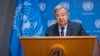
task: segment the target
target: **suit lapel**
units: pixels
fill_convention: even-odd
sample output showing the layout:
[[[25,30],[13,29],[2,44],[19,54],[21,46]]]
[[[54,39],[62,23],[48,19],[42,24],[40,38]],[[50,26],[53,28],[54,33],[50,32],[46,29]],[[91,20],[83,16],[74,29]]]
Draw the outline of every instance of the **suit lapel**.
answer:
[[[67,31],[66,36],[70,36],[71,34],[72,29],[72,25],[71,22],[69,22],[67,27]]]
[[[54,30],[54,35],[59,36],[59,31],[57,23]]]

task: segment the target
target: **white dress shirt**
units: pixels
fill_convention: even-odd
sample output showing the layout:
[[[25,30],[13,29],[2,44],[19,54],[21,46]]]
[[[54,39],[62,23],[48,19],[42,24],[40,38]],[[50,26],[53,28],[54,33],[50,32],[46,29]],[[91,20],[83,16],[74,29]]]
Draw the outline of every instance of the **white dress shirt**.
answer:
[[[64,28],[64,36],[66,36],[67,30],[67,25],[65,25]],[[58,26],[59,30],[59,34],[61,37],[61,28],[62,27]]]

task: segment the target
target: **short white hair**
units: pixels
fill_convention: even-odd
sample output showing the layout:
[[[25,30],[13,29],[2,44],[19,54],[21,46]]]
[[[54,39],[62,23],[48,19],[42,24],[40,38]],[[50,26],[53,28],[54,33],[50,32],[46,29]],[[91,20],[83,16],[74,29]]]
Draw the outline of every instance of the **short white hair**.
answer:
[[[57,9],[58,10],[63,8],[67,10],[65,11],[69,11],[67,9],[67,6],[63,4],[58,4],[54,9],[54,13]]]

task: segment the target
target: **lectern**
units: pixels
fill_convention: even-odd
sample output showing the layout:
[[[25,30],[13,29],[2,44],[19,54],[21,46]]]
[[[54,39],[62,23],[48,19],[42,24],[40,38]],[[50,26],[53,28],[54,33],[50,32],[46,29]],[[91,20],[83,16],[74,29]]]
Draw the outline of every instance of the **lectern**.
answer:
[[[92,36],[66,36],[62,37],[58,36],[51,36],[47,37],[22,37],[20,38],[22,46],[23,47],[25,56],[99,56],[99,44],[97,38],[98,37]]]

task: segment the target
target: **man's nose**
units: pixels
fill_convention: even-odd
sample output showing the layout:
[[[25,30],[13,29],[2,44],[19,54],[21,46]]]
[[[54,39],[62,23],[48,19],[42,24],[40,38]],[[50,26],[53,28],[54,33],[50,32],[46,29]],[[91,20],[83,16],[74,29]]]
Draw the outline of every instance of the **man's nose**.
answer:
[[[63,19],[62,15],[61,17],[60,15],[60,19]]]

